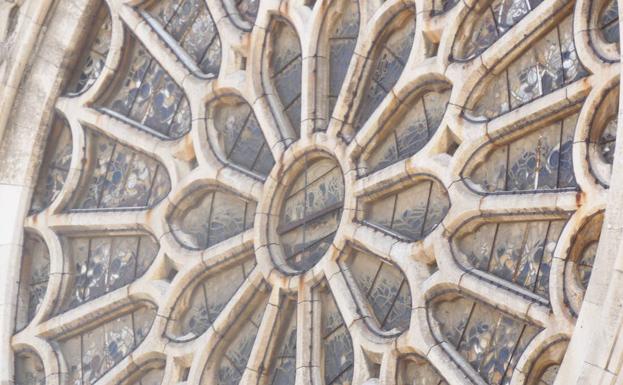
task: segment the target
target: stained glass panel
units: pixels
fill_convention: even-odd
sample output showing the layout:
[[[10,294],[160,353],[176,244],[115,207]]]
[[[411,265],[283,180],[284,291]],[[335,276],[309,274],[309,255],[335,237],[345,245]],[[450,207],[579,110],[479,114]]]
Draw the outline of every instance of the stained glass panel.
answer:
[[[604,217],[601,211],[586,219],[578,232],[570,249],[565,274],[565,299],[569,304],[571,312],[576,315],[579,313],[585,292],[589,284],[593,266],[596,255]]]
[[[224,385],[235,385],[239,384],[248,362],[262,319],[267,303],[267,298],[258,292],[253,300],[255,306],[248,306],[243,315],[238,316],[235,329],[230,329],[220,344],[222,351],[220,354],[218,368],[216,371],[216,383]],[[215,383],[205,375],[201,383],[206,385]]]
[[[130,313],[125,314],[84,331],[79,334],[59,342],[62,353],[67,363],[69,383],[74,384],[89,385],[94,383],[108,371],[136,349],[145,338],[150,329],[157,310],[149,306],[144,306]]]
[[[225,159],[240,167],[264,178],[269,174],[274,164],[274,160],[256,117],[250,105],[238,97],[219,98],[213,105],[211,109],[213,115],[207,118],[212,120],[218,134],[220,147]]]
[[[469,60],[479,55],[507,32],[530,12],[542,2],[542,0],[496,0],[480,4],[463,20],[457,37],[467,36],[467,40],[463,41],[458,40],[454,42],[453,53],[455,59],[464,60]]]
[[[185,246],[192,249],[205,249],[251,228],[256,207],[256,203],[229,192],[219,190],[209,189],[191,193],[182,200],[168,218],[169,225],[176,239]]]
[[[572,152],[575,129],[578,117],[577,113],[537,130],[509,142],[496,143],[480,152],[477,165],[471,170],[469,175],[470,181],[476,184],[477,189],[482,192],[506,192],[538,190],[550,190],[576,188],[576,183],[573,169]],[[473,161],[467,168],[477,163]]]
[[[193,339],[202,334],[210,327],[237,291],[254,266],[255,262],[252,255],[235,264],[223,267],[215,267],[208,272],[208,276],[203,279],[191,289],[190,287],[178,300],[173,312],[173,321],[167,323],[167,336],[171,339],[177,341],[185,341]]]
[[[494,118],[519,107],[537,98],[550,93],[588,74],[577,56],[573,38],[572,15],[564,19],[553,29],[539,40],[533,44],[498,75],[472,93],[470,100],[475,106],[466,112],[467,118],[475,120],[486,120]]]
[[[286,262],[295,269],[305,271],[314,265],[324,254],[330,245],[341,218],[344,195],[344,182],[339,165],[333,160],[329,158],[311,159],[304,158],[304,169],[292,184],[284,202],[281,217],[281,221],[277,231],[281,238],[285,254]]]
[[[294,28],[289,22],[282,18],[275,18],[271,24],[270,32],[267,36],[269,40],[270,51],[267,71],[270,77],[273,86],[281,103],[281,108],[295,133],[296,137],[300,137],[301,109],[302,60],[301,47],[298,34]]]
[[[46,377],[43,364],[40,359],[36,354],[29,352],[21,352],[16,354],[15,361],[15,385],[46,385]]]
[[[70,279],[72,283],[70,296],[66,299],[61,311],[64,311],[78,306],[131,283],[143,275],[147,270],[156,256],[159,247],[155,239],[149,235],[126,235],[110,237],[99,236],[89,237],[69,237],[64,240],[64,253],[72,263]]]
[[[415,154],[425,146],[438,129],[446,109],[450,95],[450,90],[445,90],[440,92],[432,91],[417,95],[400,106],[392,117],[385,123],[379,138],[375,138],[373,144],[374,146],[364,158],[365,164],[369,173],[373,173],[401,160],[405,159]]]
[[[328,24],[328,32],[329,70],[326,79],[328,82],[328,91],[324,101],[328,103],[328,111],[330,115],[333,111],[352,58],[359,33],[360,23],[359,5],[357,1],[351,0],[345,0],[343,1],[333,1],[331,8],[326,12],[340,12],[337,20]],[[329,124],[327,120],[324,124]]]
[[[48,248],[43,239],[39,236],[33,233],[27,232],[24,237],[24,244],[22,254],[22,265],[19,281],[19,289],[17,307],[16,329],[19,330],[25,327],[36,315],[41,305],[47,290],[50,272],[50,257]]]
[[[382,30],[381,35],[377,38],[370,54],[371,59],[366,66],[366,83],[362,90],[363,94],[357,108],[353,125],[356,132],[361,128],[397,82],[406,64],[412,48],[415,31],[415,16],[413,10],[408,9],[393,17],[386,28]],[[351,138],[354,133],[344,132],[343,135],[347,138]]]
[[[281,305],[282,309],[278,325],[279,329],[279,333],[274,336],[275,342],[275,352],[265,366],[269,368],[269,385],[287,385],[295,383],[296,372],[297,368],[296,363],[296,356],[297,344],[296,340],[297,334],[297,317],[296,298],[284,300]]]
[[[325,289],[318,292],[321,311],[321,325],[322,349],[324,358],[323,365],[324,380],[326,385],[349,385],[352,380],[354,359],[352,341],[347,327],[338,309],[332,293]]]
[[[67,90],[70,94],[78,94],[83,92],[90,88],[97,79],[104,69],[106,60],[110,47],[112,31],[112,20],[109,13],[108,6],[103,1],[93,18],[91,28],[89,35],[85,42],[85,47],[77,65],[76,70],[68,85]]]
[[[473,300],[467,297],[456,296],[436,300],[428,306],[432,317],[439,325],[441,334],[440,338],[449,341],[467,361],[483,378],[487,384],[497,385],[510,383],[511,374],[521,355],[532,338],[540,331],[538,327],[508,315],[490,306]]]
[[[487,222],[468,232],[463,232],[458,236],[457,245],[460,252],[456,254],[458,260],[466,269],[472,267],[489,273],[520,286],[546,298],[549,298],[549,277],[554,251],[566,220],[535,220],[528,221],[506,222]]]
[[[606,42],[611,43],[619,43],[619,25],[618,4],[617,0],[608,0],[605,4],[601,11],[599,15],[598,22],[598,27],[601,32],[603,37]]]
[[[436,180],[422,178],[409,187],[404,188],[396,192],[369,202],[365,210],[365,221],[371,225],[407,241],[416,241],[423,238],[435,229],[445,216],[450,206],[449,198],[444,187]]]
[[[446,381],[439,374],[433,365],[432,365],[422,357],[412,354],[399,359],[398,363],[396,385],[448,385]]]
[[[239,12],[243,19],[252,24],[254,23],[257,16],[260,0],[236,0],[236,6]]]
[[[355,250],[345,261],[345,265],[354,279],[357,288],[368,303],[363,305],[370,307],[380,328],[387,331],[397,331],[402,332],[408,328],[411,314],[411,296],[408,283],[402,271],[396,266],[366,252]]]
[[[56,117],[51,128],[44,156],[31,203],[30,214],[42,211],[52,203],[60,193],[63,187],[69,171],[72,153],[72,138],[70,129],[66,121],[60,117]]]
[[[136,39],[131,38],[126,47],[125,54],[124,67],[118,71],[119,75],[109,92],[109,96],[100,101],[104,111],[162,139],[176,139],[186,134],[190,129],[191,123],[190,106],[183,91],[164,70],[161,66]]]
[[[221,59],[221,44],[216,25],[204,0],[162,0],[154,4],[149,10],[150,14],[157,20],[167,33],[171,35],[194,61],[202,72],[209,75],[217,76],[219,72]]]
[[[125,145],[119,143],[108,137],[89,129],[85,130],[87,143],[86,166],[81,175],[80,189],[71,210],[96,210],[101,209],[144,208],[152,206],[162,200],[168,193],[170,189],[170,180],[166,170],[159,162]]]

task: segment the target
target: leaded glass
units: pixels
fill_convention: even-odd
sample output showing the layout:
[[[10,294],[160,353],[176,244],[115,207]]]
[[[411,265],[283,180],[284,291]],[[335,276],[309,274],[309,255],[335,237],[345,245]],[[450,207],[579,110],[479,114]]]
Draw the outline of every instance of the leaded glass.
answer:
[[[616,142],[616,128],[618,124],[618,119],[616,116],[607,122],[605,127],[601,135],[600,134],[598,145],[599,145],[600,153],[604,161],[609,164],[612,164],[614,159],[614,149]]]
[[[251,24],[254,23],[257,16],[260,0],[236,0],[236,6],[242,18]]]
[[[575,128],[577,124],[578,115],[577,113],[534,131],[514,140],[503,137],[481,150],[482,155],[478,161],[469,162],[466,168],[469,172],[469,180],[476,184],[477,191],[488,192],[504,192],[567,189],[577,187],[573,171],[572,151]]]
[[[365,76],[362,80],[361,99],[355,111],[353,125],[355,132],[361,128],[397,82],[406,64],[410,54],[415,32],[415,15],[413,9],[408,8],[393,17],[386,28],[382,30],[380,35],[376,38],[370,54],[373,59],[366,63]],[[345,128],[342,134],[349,140],[355,133]]]
[[[25,233],[22,260],[22,266],[19,281],[19,289],[17,307],[16,329],[22,329],[35,317],[41,306],[47,290],[50,273],[50,258],[49,251],[47,246],[41,237],[33,233]]]
[[[435,229],[445,216],[449,208],[450,204],[446,189],[437,180],[426,178],[419,178],[413,185],[367,203],[365,211],[365,221],[372,225],[397,237],[409,241],[416,241],[423,238]]]
[[[564,285],[565,295],[565,299],[569,304],[571,313],[575,315],[579,313],[585,292],[588,287],[596,255],[604,217],[602,212],[598,212],[590,217],[583,223],[574,239],[570,249],[567,263],[565,269],[565,280]]]
[[[296,298],[286,298],[280,305],[283,310],[280,315],[277,326],[277,332],[273,337],[275,344],[272,356],[266,357],[267,361],[264,366],[269,369],[269,385],[287,385],[295,383],[296,371],[297,329]]]
[[[615,154],[616,138],[618,121],[619,87],[614,87],[606,92],[601,99],[590,124],[590,132],[587,145],[589,154],[590,164],[590,170],[600,183],[608,186]]]
[[[167,336],[176,341],[182,341],[194,339],[203,333],[212,325],[239,288],[254,266],[253,256],[246,256],[240,264],[225,266],[216,266],[208,271],[208,275],[190,289],[185,292],[183,296],[179,298],[173,312],[174,322],[169,322],[167,326]]]
[[[262,293],[261,287],[251,300],[254,306],[249,306],[240,314],[236,317],[234,328],[230,329],[222,339],[217,347],[217,354],[209,358],[214,359],[215,370],[211,370],[211,363],[207,365],[202,377],[202,384],[213,384],[215,380],[216,383],[224,385],[235,385],[239,384],[245,370],[253,348],[254,342],[258,334],[262,320],[263,313],[267,305],[267,297]]]
[[[176,239],[185,246],[192,249],[206,249],[252,227],[256,204],[230,192],[211,189],[203,189],[189,195],[178,204],[167,220]]]
[[[433,303],[429,304],[429,311],[433,320],[438,323],[440,334],[438,338],[449,342],[482,377],[489,384],[494,385],[510,383],[511,374],[521,354],[528,344],[540,330],[536,326],[497,310],[490,306],[463,296],[451,295],[443,298],[437,298]]]
[[[405,159],[415,154],[425,146],[438,129],[444,116],[450,95],[450,89],[445,89],[445,83],[437,86],[443,89],[439,91],[426,91],[422,94],[418,93],[399,106],[389,119],[385,122],[381,132],[368,146],[363,161],[369,173],[375,172],[401,160]]]
[[[408,328],[411,314],[411,295],[409,286],[403,274],[398,267],[366,252],[355,250],[344,262],[347,276],[349,275],[353,278],[356,288],[367,301],[363,306],[370,307],[378,326],[381,330],[402,332]]]
[[[108,6],[103,2],[93,17],[91,30],[88,37],[85,42],[86,47],[77,66],[78,70],[70,81],[67,91],[74,94],[78,94],[87,90],[97,79],[105,67],[106,59],[109,51],[112,29],[112,20],[109,14]]]
[[[134,38],[130,38],[125,60],[126,68],[120,72],[117,80],[112,84],[107,97],[100,102],[102,110],[144,131],[163,139],[176,139],[186,134],[190,129],[191,124],[190,107],[183,91],[165,71],[163,67],[150,55],[149,51]]]
[[[166,170],[158,161],[91,129],[85,131],[87,137],[86,166],[82,173],[80,184],[81,190],[75,198],[71,211],[104,209],[143,208],[152,206],[164,198],[170,190],[170,180]]]
[[[72,263],[70,271],[71,293],[65,300],[61,310],[64,311],[78,306],[129,284],[142,276],[151,265],[158,251],[158,243],[149,235],[138,234],[109,237],[96,236],[92,237],[67,237],[64,242],[65,253]]]
[[[479,55],[489,47],[543,1],[541,0],[495,0],[491,2],[488,1],[478,4],[464,20],[461,25],[458,37],[467,36],[467,41],[455,41],[453,45],[453,55],[456,60],[469,60]]]
[[[161,0],[147,10],[165,31],[173,38],[190,57],[204,74],[212,76],[217,76],[219,72],[221,59],[221,44],[216,25],[208,9],[204,0]]]
[[[43,363],[41,362],[40,358],[33,353],[29,352],[21,352],[16,355],[15,362],[15,385],[45,385],[46,381]]]
[[[478,88],[470,98],[472,108],[466,109],[466,118],[473,120],[489,120],[522,106],[535,99],[553,92],[574,81],[586,76],[587,72],[577,56],[573,37],[572,14],[563,20],[539,40],[532,45],[502,71]]]
[[[354,362],[352,341],[346,325],[337,307],[337,305],[332,295],[328,290],[320,288],[317,293],[321,314],[321,325],[322,353],[324,357],[323,366],[324,380],[326,385],[347,385],[351,383]]]
[[[609,43],[619,43],[619,25],[618,4],[617,0],[608,0],[603,7],[599,14],[598,21],[598,27],[605,41]]]
[[[81,332],[81,333],[58,342],[62,353],[67,364],[68,374],[68,383],[85,385],[94,383],[138,347],[148,334],[155,316],[155,309],[148,305],[124,314]]]
[[[270,84],[265,87],[269,89],[274,88],[279,100],[279,109],[283,111],[293,131],[294,137],[300,137],[301,113],[301,89],[303,61],[299,36],[290,22],[282,18],[275,18],[271,23],[270,31],[267,35],[268,41],[264,44],[269,47],[266,66],[266,71],[270,79]]]
[[[33,213],[40,212],[51,204],[61,192],[68,174],[70,166],[72,153],[72,141],[71,132],[66,121],[57,116],[50,131],[43,162],[39,174],[31,205],[30,212]]]
[[[275,162],[256,117],[250,105],[240,98],[231,96],[214,101],[209,108],[210,114],[207,119],[208,136],[213,125],[222,156],[229,162],[263,178],[270,172]]]
[[[316,112],[321,120],[318,125],[318,129],[326,129],[338,98],[354,52],[360,27],[360,20],[359,3],[355,0],[334,0],[326,12],[323,26],[326,30],[324,38],[328,39],[327,48],[319,44],[317,55],[321,57],[328,55],[328,63],[327,76],[316,78],[317,87],[324,89],[323,98],[316,97]],[[318,112],[324,108],[328,108],[326,116]],[[327,102],[329,106],[317,105]]]
[[[280,223],[277,231],[281,238],[287,263],[296,270],[307,270],[319,260],[329,247],[335,234],[341,218],[344,195],[344,184],[340,166],[333,160],[329,158],[311,159],[304,158],[303,163],[304,170],[293,183],[284,200]]]
[[[490,273],[507,281],[516,284],[541,296],[549,299],[549,278],[554,250],[566,221],[562,219],[556,220],[543,220],[533,219],[528,221],[500,222],[496,221],[486,222],[476,225],[474,229],[459,231],[456,242],[457,247],[456,256],[457,260],[466,268],[474,267],[479,270]]]

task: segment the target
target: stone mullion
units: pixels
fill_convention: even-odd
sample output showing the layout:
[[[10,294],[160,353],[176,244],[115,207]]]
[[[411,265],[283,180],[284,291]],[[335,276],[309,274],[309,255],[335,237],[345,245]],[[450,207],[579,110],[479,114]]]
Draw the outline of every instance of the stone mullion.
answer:
[[[251,177],[244,173],[232,167],[225,167],[220,169],[217,175],[216,180],[223,185],[244,197],[250,198],[256,203],[258,203],[262,197],[263,187],[263,182]]]
[[[319,326],[319,312],[317,311],[320,307],[318,302],[314,302],[311,288],[308,285],[299,287],[297,299],[296,320],[296,347],[296,385],[308,385],[312,383],[314,368],[318,366],[317,362],[314,364],[312,360],[314,345],[318,342],[313,338],[320,333]]]
[[[422,242],[409,242],[403,241],[369,225],[365,223],[356,224],[351,236],[348,234],[347,239],[354,244],[361,247],[377,256],[396,263],[403,267],[405,263],[410,263],[411,261],[407,262],[407,258],[414,258],[420,262],[427,263],[431,262],[429,258],[423,254],[423,247]]]
[[[344,323],[343,327],[347,328],[353,347],[354,366],[353,371],[353,382],[358,383],[370,377],[369,368],[364,364],[367,360],[364,352],[382,355],[392,347],[394,336],[378,328],[372,314],[362,307],[367,301],[358,290],[347,282],[345,267],[335,262],[331,262],[323,266],[328,285]]]
[[[365,76],[366,70],[368,70],[369,60],[365,55],[359,52],[370,50],[369,43],[364,43],[364,39],[358,38],[349,66],[349,67],[343,80],[341,92],[338,96],[333,110],[329,112],[328,118],[327,133],[329,136],[336,137],[346,127],[351,126],[357,103],[354,99],[361,99],[361,95],[358,95],[361,81]],[[360,13],[360,16],[364,13]]]
[[[165,142],[141,130],[127,122],[122,121],[121,119],[88,107],[78,108],[75,114],[76,118],[84,125],[94,128],[113,138],[115,141],[134,148],[148,156],[163,160],[168,157],[174,147],[173,143],[168,141]]]
[[[386,126],[389,120],[393,118],[394,112],[402,106],[403,101],[398,98],[392,90],[389,91],[387,95],[371,116],[355,135],[353,140],[348,148],[349,152],[360,152],[366,150],[368,146]]]
[[[116,313],[123,314],[127,314],[138,307],[139,302],[129,296],[129,287],[126,286],[103,295],[74,308],[61,313],[29,329],[28,332],[41,338],[57,340],[62,338],[73,330],[85,327],[88,329],[90,325],[94,326],[100,323],[102,319]],[[20,335],[19,332],[16,337]]]
[[[222,263],[226,263],[230,260],[248,252],[253,249],[253,229],[247,230],[240,234],[219,243],[204,250],[194,250],[183,247],[179,243],[173,236],[167,225],[163,234],[155,234],[159,239],[160,247],[177,271],[181,272],[189,270],[189,265],[199,261],[203,264],[203,269],[208,269]],[[191,269],[195,269],[194,265]]]
[[[287,147],[292,141],[292,139],[283,137],[281,131],[278,127],[278,121],[281,122],[284,118],[274,116],[270,104],[269,95],[265,94],[260,96],[255,100],[250,103],[258,123],[266,140],[266,143],[274,159],[277,161],[281,158]]]
[[[553,92],[535,99],[525,104],[510,112],[493,119],[486,124],[486,133],[493,140],[523,131],[527,127],[533,127],[537,125],[542,128],[553,123],[557,117],[563,118],[572,113],[577,111],[581,108],[583,100],[594,85],[596,79],[592,75],[583,80],[571,83]]]
[[[549,192],[532,192],[528,191],[522,194],[493,194],[484,196],[480,202],[480,210],[483,215],[494,214],[506,215],[529,213],[541,213],[546,214],[569,212],[577,210],[581,204],[578,197],[578,191],[573,190],[555,191]]]
[[[438,266],[440,271],[424,282],[421,289],[425,298],[433,297],[440,287],[453,287],[460,292],[466,292],[470,296],[507,312],[515,317],[529,321],[543,328],[554,324],[558,317],[551,312],[548,300],[533,293],[529,290],[485,272],[472,268],[462,267],[455,258],[453,247],[446,241],[440,241],[435,246],[435,254]]]
[[[191,383],[200,383],[199,379],[203,378],[202,383],[212,383],[205,380],[216,375],[218,368],[216,358],[228,347],[222,345],[224,336],[233,332],[232,325],[240,326],[243,321],[240,316],[247,306],[259,306],[261,301],[256,300],[263,295],[269,295],[259,293],[263,284],[263,276],[255,268],[216,318],[208,330],[191,343],[169,344],[165,347],[165,351],[168,355],[175,354],[194,354],[189,378]]]
[[[397,162],[378,172],[357,179],[353,187],[353,194],[361,198],[365,197],[385,189],[396,182],[407,179],[411,170],[407,170],[408,158]]]
[[[121,210],[117,209],[109,210],[98,209],[94,210],[73,211],[50,215],[44,218],[34,217],[28,217],[25,222],[25,226],[30,227],[36,227],[38,222],[48,227],[52,230],[56,232],[60,231],[64,232],[93,231],[105,232],[117,230],[129,230],[133,229],[140,230],[149,230],[149,214],[148,210]]]

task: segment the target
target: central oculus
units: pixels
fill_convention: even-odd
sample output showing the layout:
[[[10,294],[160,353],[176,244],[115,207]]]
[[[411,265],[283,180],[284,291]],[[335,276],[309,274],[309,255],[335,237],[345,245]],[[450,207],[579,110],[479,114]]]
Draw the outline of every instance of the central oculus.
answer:
[[[332,242],[340,222],[344,199],[344,182],[341,168],[335,160],[328,156],[311,156],[307,155],[298,160],[289,171],[295,173],[295,177],[288,183],[279,217],[279,223],[276,229],[284,252],[285,263],[294,270],[301,272],[308,270],[316,264],[328,249]]]

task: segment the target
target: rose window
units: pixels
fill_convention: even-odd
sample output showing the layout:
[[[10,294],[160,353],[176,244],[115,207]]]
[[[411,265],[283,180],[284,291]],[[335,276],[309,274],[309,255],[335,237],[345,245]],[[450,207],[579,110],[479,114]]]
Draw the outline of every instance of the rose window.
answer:
[[[272,384],[493,384],[553,384],[571,339],[596,260],[615,154],[618,110],[618,17],[616,1],[500,0],[457,1],[349,0],[176,0],[142,1],[106,0],[78,12],[89,31],[78,38],[61,94],[55,102],[25,224],[14,333],[16,384]]]

